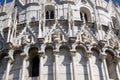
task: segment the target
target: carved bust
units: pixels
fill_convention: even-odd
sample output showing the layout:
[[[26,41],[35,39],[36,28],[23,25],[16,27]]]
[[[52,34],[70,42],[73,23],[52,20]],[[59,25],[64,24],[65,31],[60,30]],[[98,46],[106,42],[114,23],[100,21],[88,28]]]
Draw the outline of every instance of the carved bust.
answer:
[[[87,31],[84,31],[82,35],[81,33],[82,41],[86,43],[91,43],[92,38],[91,37]]]
[[[60,41],[60,30],[59,29],[55,29],[52,35],[53,41],[58,42]]]
[[[23,37],[21,39],[21,43],[25,45],[31,42],[31,39],[29,33],[25,33]]]
[[[111,37],[109,40],[109,42],[110,46],[111,46],[115,48],[116,47],[118,47],[118,42]]]

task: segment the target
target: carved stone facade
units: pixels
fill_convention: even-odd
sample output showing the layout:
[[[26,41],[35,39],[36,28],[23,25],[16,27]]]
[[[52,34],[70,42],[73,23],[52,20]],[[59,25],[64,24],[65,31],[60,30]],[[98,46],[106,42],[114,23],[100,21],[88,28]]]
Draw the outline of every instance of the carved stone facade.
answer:
[[[120,80],[120,7],[113,4],[111,0],[107,2],[103,0],[13,0],[13,1],[0,6],[0,80]]]

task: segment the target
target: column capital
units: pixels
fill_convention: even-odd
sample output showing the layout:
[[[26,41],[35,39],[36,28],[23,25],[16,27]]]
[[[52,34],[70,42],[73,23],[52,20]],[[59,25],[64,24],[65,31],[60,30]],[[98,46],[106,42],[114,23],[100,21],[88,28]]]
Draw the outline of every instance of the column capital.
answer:
[[[89,51],[87,51],[85,56],[88,58],[90,58],[92,56],[93,52]]]
[[[106,59],[107,55],[106,53],[101,53],[99,56],[100,59],[102,60]]]
[[[19,54],[26,60],[28,60],[28,55],[27,54],[23,52],[24,53]]]
[[[45,52],[43,51],[38,50],[38,52],[39,56],[44,58],[45,56]]]
[[[23,52],[19,55],[26,57],[27,55],[28,57],[27,53]]]
[[[9,50],[14,48],[13,44],[11,42],[7,42],[6,45],[7,49]]]
[[[6,56],[5,58],[9,63],[13,63],[14,61],[14,59],[10,56]]]
[[[115,56],[114,61],[114,62],[119,63],[120,61],[120,56]]]
[[[76,50],[72,49],[70,51],[70,56],[76,56]]]
[[[59,55],[59,50],[53,50],[53,52],[54,56]]]

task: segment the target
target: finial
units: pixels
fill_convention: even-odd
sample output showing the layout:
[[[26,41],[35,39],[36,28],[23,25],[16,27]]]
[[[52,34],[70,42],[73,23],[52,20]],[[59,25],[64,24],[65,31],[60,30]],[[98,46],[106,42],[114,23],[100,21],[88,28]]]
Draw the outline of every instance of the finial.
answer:
[[[5,6],[7,2],[7,0],[5,0],[4,3]]]

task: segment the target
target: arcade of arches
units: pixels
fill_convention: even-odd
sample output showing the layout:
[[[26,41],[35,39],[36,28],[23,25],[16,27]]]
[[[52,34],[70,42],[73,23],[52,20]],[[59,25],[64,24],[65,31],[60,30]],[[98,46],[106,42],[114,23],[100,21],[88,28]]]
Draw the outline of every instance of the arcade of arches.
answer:
[[[45,80],[63,79],[68,80],[77,80],[81,79],[86,80],[92,79],[105,80],[109,78],[109,79],[114,80],[118,80],[118,76],[119,72],[117,72],[117,69],[119,69],[119,64],[115,57],[115,56],[112,52],[108,50],[103,54],[98,50],[93,48],[92,50],[91,48],[91,52],[87,52],[83,47],[79,46],[76,47],[75,51],[71,51],[68,47],[64,46],[61,46],[58,52],[54,51],[52,47],[46,47],[45,49],[45,53],[39,53],[38,49],[36,48],[29,50],[29,52],[28,56],[22,55],[23,53],[19,51],[19,52],[14,53],[13,57],[14,61],[12,62],[8,60],[12,60],[8,58],[4,59],[1,59],[1,65],[0,67],[3,74],[2,73],[0,77],[2,80],[2,75],[4,75],[6,69],[4,69],[9,67],[9,80],[16,80],[22,76],[24,74],[23,79],[24,77],[24,80],[28,79],[33,80],[38,80],[39,78],[43,78],[41,79]],[[10,63],[10,66],[8,66],[8,63]],[[10,78],[13,76],[14,76],[14,78]],[[17,76],[16,74],[17,72]],[[7,62],[8,61],[10,62]]]

